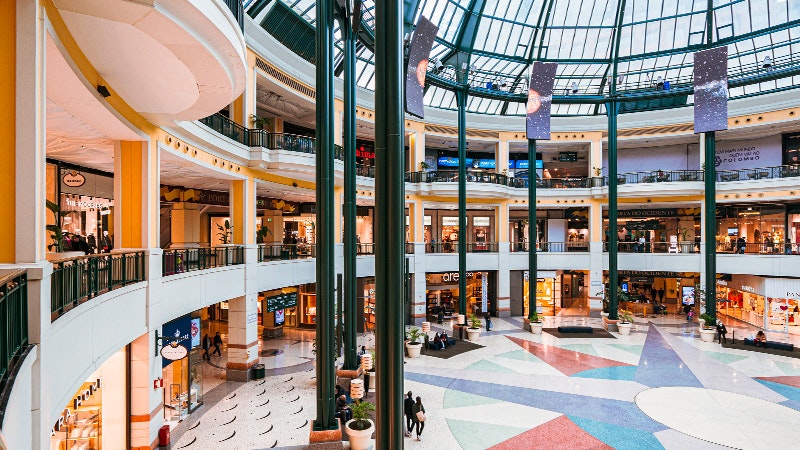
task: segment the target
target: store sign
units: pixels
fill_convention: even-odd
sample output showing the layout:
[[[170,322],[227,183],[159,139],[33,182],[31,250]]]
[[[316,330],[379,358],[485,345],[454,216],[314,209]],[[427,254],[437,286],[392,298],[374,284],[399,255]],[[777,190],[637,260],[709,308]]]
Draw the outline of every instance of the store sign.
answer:
[[[66,172],[62,178],[62,182],[67,186],[72,187],[79,187],[84,185],[86,181],[85,176],[78,172]]]
[[[460,277],[459,272],[448,272],[450,273],[446,273],[442,274],[442,282],[458,282]],[[472,272],[466,272],[466,277],[467,279],[472,278],[474,277],[474,273]]]
[[[360,148],[356,150],[356,156],[359,157],[373,159],[375,158],[375,153],[372,151],[366,151],[362,145]]]
[[[297,306],[297,295],[296,291],[291,293],[286,293],[273,296],[266,298],[267,305],[266,312],[274,312],[278,310],[289,308]]]
[[[51,430],[51,437],[55,435],[55,431],[60,431],[66,422],[70,419],[73,410],[77,410],[82,404],[93,396],[96,392],[102,388],[102,378],[97,378],[96,380],[84,385],[73,399],[72,410],[69,408],[65,408],[61,415]]]
[[[556,278],[557,274],[556,271],[537,271],[537,278],[540,279],[551,279]],[[524,271],[524,280],[527,281],[529,280],[529,271]]]
[[[459,217],[442,217],[442,225],[445,226],[458,226]]]
[[[186,315],[162,325],[163,341],[168,343],[162,347],[160,352],[162,359],[162,367],[165,367],[174,361],[185,358],[188,354],[189,348],[192,344],[192,320],[190,316]],[[199,333],[199,325],[198,327],[198,335]]]
[[[746,292],[755,293],[755,288],[751,286],[746,285],[742,285],[741,288],[741,290]]]
[[[492,220],[488,217],[474,217],[473,220],[473,225],[476,226],[490,226],[490,220]]]

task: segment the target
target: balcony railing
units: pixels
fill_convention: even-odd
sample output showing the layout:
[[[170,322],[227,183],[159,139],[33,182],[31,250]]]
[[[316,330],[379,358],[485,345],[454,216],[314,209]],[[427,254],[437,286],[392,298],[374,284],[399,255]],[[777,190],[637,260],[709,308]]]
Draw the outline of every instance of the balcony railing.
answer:
[[[55,320],[59,317],[80,304],[97,296],[117,288],[145,280],[145,252],[127,252],[120,253],[92,255],[53,261],[53,272],[51,278],[51,320]]]
[[[426,253],[458,253],[458,242],[454,241],[455,242],[439,242],[427,243],[425,247],[426,249]],[[498,252],[498,242],[466,242],[466,249],[467,253]]]
[[[13,359],[22,353],[28,344],[28,312],[27,279],[25,270],[17,270],[0,276],[0,387],[4,382]]]
[[[734,242],[729,245],[721,244],[717,244],[717,253],[740,254],[783,255],[800,255],[800,244],[794,244],[781,242],[777,243],[752,243],[738,244]]]
[[[617,179],[619,184],[661,183],[669,182],[692,181],[704,181],[704,172],[701,170],[657,170],[655,171],[648,171],[618,174]],[[604,177],[604,184],[608,185],[608,177]]]
[[[303,259],[312,258],[316,257],[316,245],[312,244],[260,244],[258,250],[258,261],[262,262],[288,260]]]
[[[224,0],[226,4],[234,16],[237,20],[240,30],[244,33],[244,9],[243,5],[242,0]]]
[[[742,181],[766,179],[774,179],[796,177],[800,176],[800,165],[786,165],[782,166],[778,166],[762,168],[717,171],[717,181],[725,182],[736,181]]]
[[[176,249],[164,250],[162,257],[162,276],[168,276],[193,271],[228,266],[244,264],[244,246],[226,246],[224,247],[196,248]]]
[[[357,254],[360,255],[374,255],[375,253],[375,244],[373,243],[358,243],[360,244],[356,244],[357,248]]]
[[[537,253],[550,252],[550,253],[563,252],[589,252],[589,242],[582,241],[580,242],[541,242],[537,243]],[[526,242],[517,242],[510,245],[511,252],[528,252],[530,245]]]

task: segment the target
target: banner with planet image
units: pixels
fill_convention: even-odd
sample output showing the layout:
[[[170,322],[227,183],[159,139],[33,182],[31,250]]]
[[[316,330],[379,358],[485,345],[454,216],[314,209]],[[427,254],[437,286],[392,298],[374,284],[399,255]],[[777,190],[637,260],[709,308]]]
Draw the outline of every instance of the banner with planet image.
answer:
[[[528,91],[528,96],[526,114],[526,133],[528,139],[550,140],[550,125],[552,97],[554,79],[558,65],[557,63],[549,62],[534,62],[532,68]]]

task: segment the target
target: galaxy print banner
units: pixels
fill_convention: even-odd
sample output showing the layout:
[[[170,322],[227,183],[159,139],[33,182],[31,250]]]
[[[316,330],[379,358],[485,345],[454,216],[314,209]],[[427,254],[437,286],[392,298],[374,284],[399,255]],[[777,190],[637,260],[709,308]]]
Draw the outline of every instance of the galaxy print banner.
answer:
[[[727,114],[728,92],[727,69],[728,50],[726,46],[698,52],[694,54],[694,134],[727,129]]]
[[[410,44],[408,62],[406,73],[405,106],[406,112],[419,118],[424,118],[424,106],[423,102],[425,81],[429,57],[438,29],[436,25],[423,16],[420,16]]]
[[[531,73],[528,92],[526,115],[526,133],[528,139],[550,140],[550,127],[552,95],[555,74],[558,64],[551,62],[534,62]]]

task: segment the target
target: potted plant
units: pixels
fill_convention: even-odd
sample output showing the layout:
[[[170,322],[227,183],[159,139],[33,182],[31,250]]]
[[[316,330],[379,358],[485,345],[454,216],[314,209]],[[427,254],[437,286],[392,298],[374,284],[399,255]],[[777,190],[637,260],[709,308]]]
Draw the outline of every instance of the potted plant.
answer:
[[[631,330],[632,325],[634,321],[632,314],[629,310],[620,310],[618,316],[619,320],[617,323],[618,330],[621,335],[629,335]]]
[[[593,174],[592,181],[592,187],[602,187],[603,183],[602,172],[602,168],[600,167],[592,167]]]
[[[469,341],[475,342],[479,339],[481,326],[481,320],[474,314],[469,315],[469,326],[467,330],[468,338]]]
[[[351,450],[366,450],[371,448],[371,437],[375,429],[374,423],[369,417],[370,412],[375,411],[375,405],[367,401],[359,401],[350,405],[353,418],[346,423],[345,431],[349,439]]]
[[[430,168],[430,165],[425,161],[420,161],[418,165],[419,165],[419,167],[420,171],[424,171]]]
[[[231,244],[232,232],[233,227],[228,219],[226,219],[223,224],[216,224],[217,230],[218,230],[217,235],[220,239],[222,245],[227,245]]]
[[[701,340],[704,342],[713,342],[716,331],[716,322],[715,318],[710,315],[706,313],[702,313],[699,318],[701,325],[699,329]]]
[[[409,358],[416,358],[420,356],[422,345],[420,339],[423,334],[419,328],[415,327],[411,327],[408,332],[409,342],[405,345],[407,350]]]
[[[261,117],[251,113],[250,118],[253,123],[254,128],[259,129],[266,129],[265,126],[270,126],[272,122],[271,118]]]
[[[530,322],[531,332],[534,334],[541,334],[543,327],[543,323],[536,310],[532,308],[528,318]]]
[[[686,228],[678,229],[681,237],[679,244],[681,253],[693,253],[694,242],[690,241],[688,235],[691,228]]]

